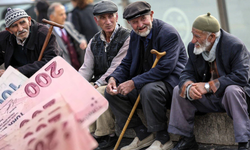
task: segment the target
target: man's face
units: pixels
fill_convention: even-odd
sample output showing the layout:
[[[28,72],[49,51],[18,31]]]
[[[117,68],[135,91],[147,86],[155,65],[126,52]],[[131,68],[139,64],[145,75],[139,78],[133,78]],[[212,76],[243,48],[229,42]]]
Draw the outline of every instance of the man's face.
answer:
[[[205,51],[208,51],[211,47],[211,42],[208,41],[208,37],[211,35],[207,35],[209,34],[203,32],[200,30],[193,28],[192,29],[193,38],[191,42],[194,44],[195,44],[195,46],[194,51],[193,51],[195,55],[198,55]]]
[[[53,12],[50,16],[50,20],[55,22],[59,24],[62,24],[62,26],[65,22],[67,16],[66,15],[65,9],[64,6],[60,5],[59,5],[55,7],[54,14]]]
[[[5,29],[8,31],[12,34],[14,34],[18,39],[23,41],[24,40],[27,38],[28,38],[29,34],[29,30],[31,25],[31,17],[24,17],[26,18],[22,18],[15,22],[7,28]]]
[[[153,16],[153,12],[152,10],[150,15],[144,15],[133,19],[127,22],[131,25],[131,26],[136,34],[141,35],[139,36],[145,37],[149,34],[151,29],[152,29]]]
[[[95,20],[98,26],[100,26],[103,31],[107,34],[109,33],[109,34],[113,32],[115,28],[117,20],[118,20],[118,14],[116,13],[109,13],[105,14],[102,14],[95,17]]]

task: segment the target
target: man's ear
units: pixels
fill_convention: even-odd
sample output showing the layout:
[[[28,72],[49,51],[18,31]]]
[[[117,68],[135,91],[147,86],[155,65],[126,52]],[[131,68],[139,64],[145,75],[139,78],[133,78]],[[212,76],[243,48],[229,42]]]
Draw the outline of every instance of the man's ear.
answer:
[[[31,17],[29,15],[28,18],[29,26],[31,26]]]
[[[96,16],[94,16],[94,19],[97,25],[99,26],[98,21]]]
[[[216,39],[216,37],[214,33],[213,32],[210,36],[210,41],[208,42],[214,43],[214,42]]]
[[[4,28],[12,34],[14,33],[8,28]]]
[[[151,11],[150,17],[151,15],[151,20],[153,23],[153,17],[154,11]]]

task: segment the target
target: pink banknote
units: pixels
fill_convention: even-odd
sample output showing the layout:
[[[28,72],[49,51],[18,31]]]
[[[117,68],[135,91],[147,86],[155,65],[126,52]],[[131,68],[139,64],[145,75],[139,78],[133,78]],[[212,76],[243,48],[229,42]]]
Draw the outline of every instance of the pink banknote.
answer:
[[[55,93],[60,93],[73,111],[75,115],[78,122],[81,122],[82,126],[86,128],[100,116],[108,107],[108,103],[106,99],[90,84],[73,68],[62,58],[58,56],[53,59],[49,62],[24,83],[22,86],[0,105],[0,132],[7,130],[6,132],[7,134],[9,128],[15,124],[22,116],[34,107]]]
[[[57,100],[52,103],[46,105],[47,108],[39,113],[34,115],[30,118],[29,112],[22,117],[30,120],[24,124],[17,130],[6,137],[0,141],[0,149],[5,150],[26,150],[39,149],[62,150],[66,149],[75,150],[90,150],[94,149],[97,145],[96,141],[95,141],[86,128],[82,128],[77,120],[76,120],[74,115],[66,102]]]

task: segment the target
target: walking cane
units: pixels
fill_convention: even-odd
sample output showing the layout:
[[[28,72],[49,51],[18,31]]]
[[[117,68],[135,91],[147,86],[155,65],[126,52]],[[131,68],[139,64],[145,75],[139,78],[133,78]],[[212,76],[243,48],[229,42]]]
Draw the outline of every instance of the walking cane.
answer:
[[[140,99],[140,95],[138,95],[137,99],[134,105],[128,118],[124,126],[122,131],[116,144],[114,150],[118,150],[117,149],[122,139],[129,124],[136,109],[139,103]],[[164,52],[159,52],[153,49],[152,48],[151,53],[156,55],[156,58],[153,64],[152,68],[154,68],[157,64],[159,60],[162,56],[166,55],[166,54],[165,50]]]
[[[48,24],[51,25],[49,29],[48,33],[45,40],[41,51],[38,59],[39,62],[42,58],[44,51],[47,46],[53,30],[53,26],[56,26],[62,29],[63,27],[64,29],[64,26],[60,24],[56,23],[52,21],[49,21],[45,19],[42,19],[43,22]]]

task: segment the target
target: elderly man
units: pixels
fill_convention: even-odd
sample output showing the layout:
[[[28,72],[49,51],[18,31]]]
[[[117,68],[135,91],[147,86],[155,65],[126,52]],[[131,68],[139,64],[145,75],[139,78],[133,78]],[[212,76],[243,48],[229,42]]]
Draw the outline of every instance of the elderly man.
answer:
[[[176,150],[194,150],[198,149],[198,144],[197,144],[193,133],[195,112],[225,112],[233,119],[235,139],[239,144],[238,147],[239,150],[248,150],[248,141],[250,137],[248,106],[246,102],[246,98],[250,93],[249,91],[250,87],[249,81],[250,73],[250,54],[244,44],[237,38],[221,29],[218,21],[209,13],[197,17],[193,24],[192,29],[193,38],[188,47],[189,60],[184,70],[181,75],[179,86],[176,86],[173,92],[173,96],[171,109],[171,113],[168,131],[171,133],[178,134],[183,136],[173,149]]]
[[[60,27],[55,27],[54,26],[53,31],[56,37],[58,43],[63,52],[63,58],[77,70],[78,70],[84,61],[85,47],[86,49],[87,43],[85,37],[79,33],[78,32],[73,26],[72,23],[65,21],[66,19],[65,7],[60,3],[55,2],[57,3],[52,3],[48,9],[48,16],[51,21],[64,25],[63,29],[58,28]]]
[[[55,36],[52,34],[48,44],[43,54],[41,61],[38,61],[39,56],[45,40],[46,36],[48,32],[48,28],[44,25],[40,24],[36,22],[29,16],[27,14],[24,10],[17,8],[14,9],[8,8],[7,12],[5,16],[6,31],[0,32],[0,64],[4,63],[6,68],[10,65],[15,68],[23,74],[28,77],[30,77],[44,65],[54,57],[56,56],[59,51],[56,40]],[[0,76],[3,74],[4,70],[0,70]]]
[[[116,118],[118,125],[122,128],[124,125],[139,93],[141,98],[140,102],[143,112],[148,126],[144,126],[137,114],[134,114],[128,127],[134,129],[137,136],[130,145],[124,147],[120,150],[128,150],[141,149],[145,147],[150,146],[147,150],[154,150],[159,149],[168,150],[172,148],[173,144],[170,139],[167,129],[167,119],[166,114],[167,108],[170,108],[173,87],[177,85],[179,81],[179,76],[187,61],[186,51],[183,43],[177,31],[170,25],[158,19],[153,19],[153,11],[151,11],[151,5],[144,1],[140,1],[129,4],[125,9],[122,17],[126,19],[133,29],[130,36],[131,37],[128,51],[126,56],[114,72],[107,78],[108,84],[106,89],[105,96],[109,102],[110,107]],[[166,55],[162,57],[156,67],[151,69],[156,56],[149,52],[153,49],[157,50],[160,52],[166,52]],[[153,132],[157,133],[155,138]]]
[[[112,1],[102,1],[95,4],[93,8],[93,12],[95,21],[97,25],[101,27],[102,30],[95,35],[90,41],[86,50],[85,60],[84,63],[79,70],[79,72],[85,79],[89,81],[94,82],[94,86],[103,96],[107,83],[104,79],[111,74],[120,63],[125,56],[127,52],[128,47],[130,38],[129,39],[130,30],[124,28],[117,23],[118,18],[117,7]],[[108,147],[114,146],[117,140],[115,133],[115,126],[113,114],[109,108],[106,112],[104,112],[90,128],[90,132],[93,133],[99,143],[99,149],[104,149]]]

